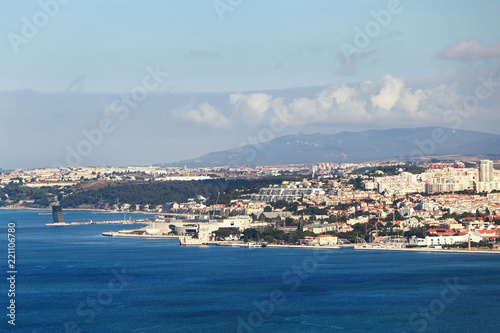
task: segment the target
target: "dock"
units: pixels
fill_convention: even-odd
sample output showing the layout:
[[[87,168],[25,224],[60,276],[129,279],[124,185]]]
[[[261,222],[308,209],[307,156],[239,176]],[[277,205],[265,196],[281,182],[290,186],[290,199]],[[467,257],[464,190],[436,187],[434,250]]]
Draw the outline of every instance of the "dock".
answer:
[[[111,232],[104,232],[103,231],[102,236],[113,237],[121,237],[140,238],[161,239],[178,239],[179,237],[180,236],[172,235],[158,235],[142,234],[138,234],[124,231],[120,232],[113,232],[109,231]]]
[[[138,220],[118,220],[116,221],[99,221],[77,222],[57,222],[45,224],[47,226],[52,226],[57,227],[62,226],[83,225],[87,225],[108,224],[146,224],[149,222]]]

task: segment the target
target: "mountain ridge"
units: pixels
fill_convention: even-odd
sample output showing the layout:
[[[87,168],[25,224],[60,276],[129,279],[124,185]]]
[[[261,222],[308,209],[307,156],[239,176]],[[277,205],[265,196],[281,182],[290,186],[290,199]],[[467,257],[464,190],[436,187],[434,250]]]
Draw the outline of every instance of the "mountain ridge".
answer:
[[[297,164],[308,164],[325,162],[340,163],[359,163],[392,159],[416,161],[427,156],[440,156],[451,155],[468,156],[483,155],[500,156],[500,135],[489,133],[438,127],[418,127],[416,128],[396,128],[383,130],[373,129],[357,132],[344,131],[332,134],[315,133],[309,134],[298,133],[281,136],[258,145],[248,145],[227,150],[211,152],[197,158],[166,164],[170,166],[205,167],[228,166],[251,166]]]

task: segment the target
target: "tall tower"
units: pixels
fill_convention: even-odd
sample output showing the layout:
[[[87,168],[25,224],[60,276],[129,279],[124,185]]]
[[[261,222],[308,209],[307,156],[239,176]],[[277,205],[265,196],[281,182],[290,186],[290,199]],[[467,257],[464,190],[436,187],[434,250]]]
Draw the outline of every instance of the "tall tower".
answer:
[[[482,160],[480,161],[479,172],[479,182],[489,182],[493,181],[493,174],[494,176],[493,169],[493,161],[489,160]]]
[[[65,223],[64,214],[62,210],[61,206],[57,205],[58,206],[52,206],[52,211],[53,219],[54,223]]]

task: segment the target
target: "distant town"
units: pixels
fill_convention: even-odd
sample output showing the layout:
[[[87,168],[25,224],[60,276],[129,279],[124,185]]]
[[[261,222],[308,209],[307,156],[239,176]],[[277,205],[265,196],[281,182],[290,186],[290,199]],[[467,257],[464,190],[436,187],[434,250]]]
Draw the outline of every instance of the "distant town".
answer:
[[[499,248],[500,228],[500,173],[498,161],[436,161],[418,164],[394,161],[357,164],[328,163],[258,167],[166,168],[153,166],[141,167],[70,167],[3,171],[0,177],[0,207],[4,209],[48,209],[54,205],[61,205],[65,209],[96,209],[120,213],[142,212],[158,215],[155,219],[145,222],[147,227],[107,234],[108,236],[149,237],[178,237],[182,245],[218,244],[249,246],[323,246],[354,245],[360,248],[459,248],[472,247],[490,250]]]

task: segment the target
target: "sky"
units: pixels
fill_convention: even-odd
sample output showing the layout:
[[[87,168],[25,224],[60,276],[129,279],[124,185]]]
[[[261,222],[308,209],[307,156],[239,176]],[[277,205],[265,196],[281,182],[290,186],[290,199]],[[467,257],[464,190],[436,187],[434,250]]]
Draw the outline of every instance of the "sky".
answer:
[[[0,50],[0,168],[7,169],[77,165],[110,166],[143,165],[174,162],[248,144],[259,144],[282,135],[302,133],[331,133],[405,127],[448,127],[499,134],[500,70],[499,1],[485,0],[477,2],[458,0],[427,1],[395,0],[378,1],[294,0],[186,0],[115,1],[27,0],[0,2]]]

